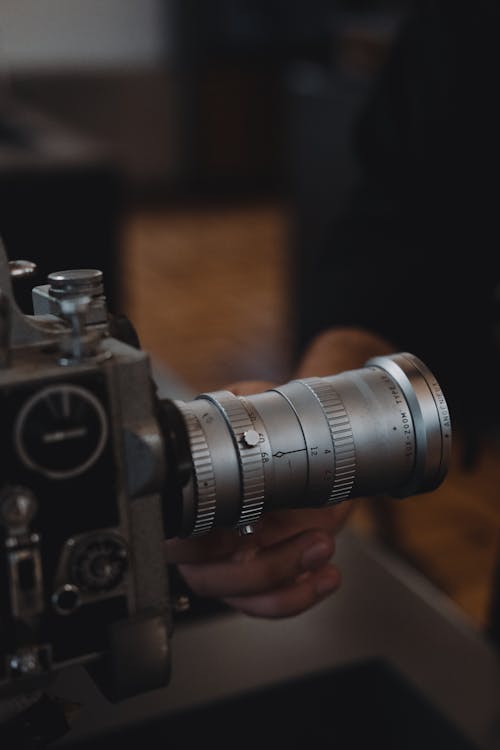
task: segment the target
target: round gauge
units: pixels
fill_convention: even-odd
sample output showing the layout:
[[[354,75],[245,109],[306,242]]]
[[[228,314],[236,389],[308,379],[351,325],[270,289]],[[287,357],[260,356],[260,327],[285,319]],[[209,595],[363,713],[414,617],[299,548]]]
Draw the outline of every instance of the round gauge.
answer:
[[[14,439],[19,456],[26,466],[52,479],[67,479],[80,475],[91,467],[102,453],[108,436],[108,424],[106,414],[101,403],[92,393],[81,387],[71,384],[59,384],[46,387],[37,392],[25,402],[17,417],[14,430]]]
[[[83,591],[101,592],[108,591],[119,585],[123,579],[128,566],[127,557],[127,549],[124,541],[115,534],[100,533],[84,539],[78,543],[71,556],[70,567],[71,580]]]

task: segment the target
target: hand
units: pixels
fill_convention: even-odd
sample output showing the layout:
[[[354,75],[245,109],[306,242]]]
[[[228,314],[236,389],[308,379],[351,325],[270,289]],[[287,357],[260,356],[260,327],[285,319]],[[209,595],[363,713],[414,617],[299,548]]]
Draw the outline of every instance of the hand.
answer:
[[[337,589],[340,583],[340,573],[330,562],[335,548],[334,537],[346,513],[338,513],[336,509],[292,510],[266,513],[256,524],[254,534],[242,537],[237,530],[217,530],[195,539],[174,539],[167,542],[168,562],[175,562],[188,585],[198,595],[220,599],[233,608],[249,615],[270,618],[286,617],[297,614],[309,608]]]
[[[220,599],[233,608],[248,615],[270,618],[292,616],[306,610],[337,589],[340,584],[340,572],[331,562],[335,547],[334,537],[347,515],[348,509],[339,506],[334,508],[288,510],[265,513],[255,526],[253,535],[241,536],[238,530],[216,530],[198,538],[168,540],[167,545],[168,562],[176,564],[187,584],[197,595]],[[228,386],[227,389],[238,395],[257,393],[272,387],[273,383],[249,381]]]
[[[216,530],[201,537],[186,539],[172,539],[167,542],[167,561],[176,564],[185,581],[197,595],[220,599],[235,609],[252,616],[274,618],[296,615],[310,608],[336,590],[340,584],[340,573],[331,561],[335,548],[335,536],[345,523],[351,508],[349,501],[332,507],[268,512],[256,523],[254,534],[242,537],[236,529]],[[371,356],[391,352],[390,344],[370,333],[356,329],[339,329],[322,335],[312,343],[296,373],[296,377],[321,376],[359,367]],[[273,383],[258,381],[246,381],[227,386],[236,395],[253,394],[273,387]]]

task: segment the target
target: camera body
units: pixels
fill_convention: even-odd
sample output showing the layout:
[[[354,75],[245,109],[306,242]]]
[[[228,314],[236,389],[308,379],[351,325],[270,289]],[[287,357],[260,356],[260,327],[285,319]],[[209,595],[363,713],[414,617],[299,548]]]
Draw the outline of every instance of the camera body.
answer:
[[[114,701],[166,685],[169,680],[173,617],[164,539],[200,535],[217,528],[232,528],[248,534],[266,511],[330,506],[355,497],[386,494],[401,498],[436,489],[447,474],[451,450],[451,422],[446,400],[436,379],[421,360],[406,352],[371,358],[362,368],[328,376],[299,379],[244,398],[225,390],[201,394],[188,403],[159,398],[147,354],[143,352],[128,320],[108,314],[100,270],[76,269],[49,274],[48,283],[33,289],[33,315],[26,315],[17,307],[10,277],[29,272],[28,262],[9,262],[0,245],[0,688],[0,699],[43,689],[62,667],[83,663],[103,693]]]
[[[114,700],[165,685],[169,680],[172,619],[164,540],[161,491],[165,483],[164,441],[158,415],[158,405],[147,353],[111,334],[112,318],[108,315],[99,272],[83,270],[51,275],[49,284],[34,289],[34,316],[25,316],[17,307],[10,282],[14,269],[0,246],[0,453],[0,698],[43,687],[60,668],[76,662],[85,664],[105,695]]]

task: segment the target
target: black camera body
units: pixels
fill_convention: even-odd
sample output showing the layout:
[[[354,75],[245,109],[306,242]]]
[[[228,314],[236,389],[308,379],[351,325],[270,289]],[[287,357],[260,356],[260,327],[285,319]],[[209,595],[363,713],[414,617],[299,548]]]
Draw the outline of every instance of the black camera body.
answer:
[[[9,262],[0,246],[0,516],[0,698],[40,688],[62,667],[77,662],[86,664],[105,695],[114,700],[165,685],[169,680],[171,615],[161,492],[165,484],[165,447],[148,354],[112,335],[99,272],[84,270],[52,275],[51,283],[33,290],[34,316],[25,316],[16,305],[10,277],[24,270]]]

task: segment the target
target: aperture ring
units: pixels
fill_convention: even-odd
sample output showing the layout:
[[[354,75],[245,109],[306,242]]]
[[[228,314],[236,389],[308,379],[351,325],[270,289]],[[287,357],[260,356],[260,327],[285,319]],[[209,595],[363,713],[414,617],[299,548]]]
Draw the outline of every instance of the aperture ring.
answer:
[[[184,416],[188,432],[197,492],[197,500],[195,510],[195,518],[191,535],[204,534],[212,529],[215,521],[216,503],[216,484],[210,452],[205,435],[196,416],[181,402],[177,403]]]
[[[316,397],[321,405],[329,425],[333,443],[335,462],[335,475],[331,491],[326,504],[331,505],[336,504],[350,497],[356,474],[356,463],[355,448],[352,430],[348,414],[339,395],[329,383],[319,378],[308,378],[300,381],[308,387]]]
[[[229,391],[219,391],[211,394],[202,394],[201,398],[208,398],[217,405],[224,415],[233,433],[238,452],[241,472],[241,482],[242,488],[240,513],[236,525],[240,527],[250,525],[258,520],[263,512],[265,496],[265,481],[262,455],[259,443],[252,445],[245,443],[245,434],[256,431],[254,424],[240,399]]]

